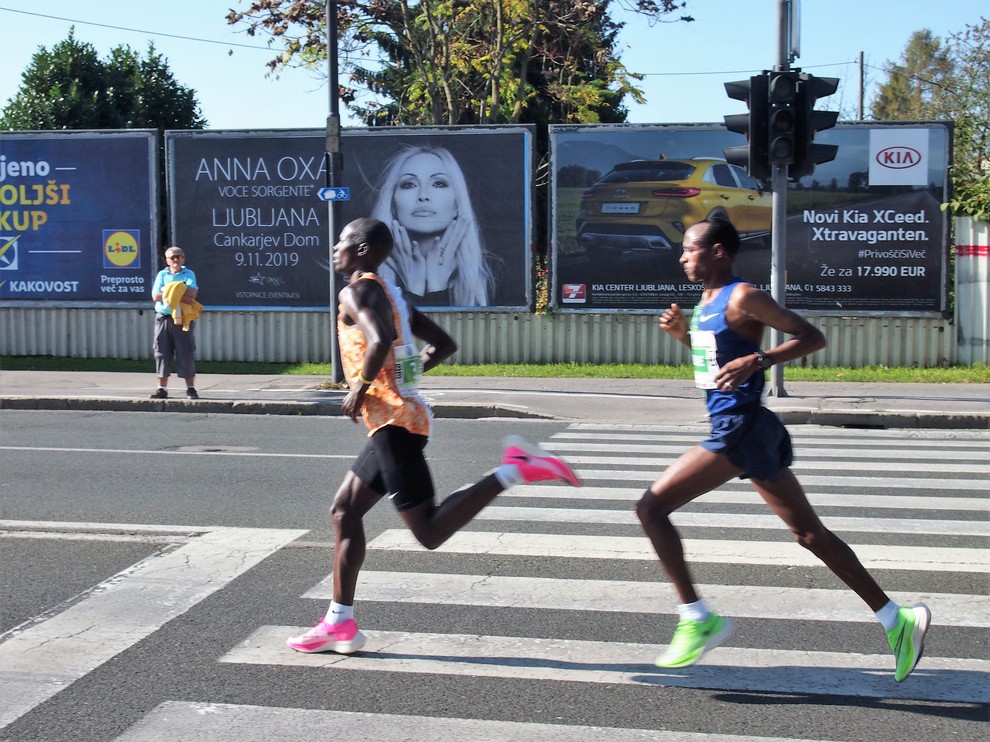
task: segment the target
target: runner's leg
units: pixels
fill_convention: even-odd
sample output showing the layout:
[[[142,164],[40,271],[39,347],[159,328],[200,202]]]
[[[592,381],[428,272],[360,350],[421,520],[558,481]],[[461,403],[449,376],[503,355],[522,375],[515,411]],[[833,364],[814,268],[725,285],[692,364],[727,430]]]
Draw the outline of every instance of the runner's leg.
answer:
[[[683,547],[679,534],[670,521],[669,515],[689,502],[735,477],[742,473],[724,455],[712,453],[699,445],[682,454],[651,486],[635,506],[636,513],[682,603],[686,604],[695,603],[698,599],[684,556]]]
[[[438,505],[432,500],[424,502],[410,508],[398,511],[399,516],[421,544],[428,549],[436,549],[471,520],[499,494],[505,490],[494,475],[489,474],[473,485],[466,486],[452,493]]]
[[[824,526],[808,500],[802,487],[790,468],[784,468],[773,481],[752,479],[753,486],[772,510],[785,522],[799,544],[810,551],[859,596],[860,596],[875,613],[888,603],[888,597],[865,568],[848,545]]]
[[[333,600],[340,604],[353,605],[357,579],[365,558],[366,540],[363,525],[363,517],[383,496],[366,486],[352,471],[348,471],[336,495],[330,511],[331,522],[334,530],[335,540],[333,562]]]

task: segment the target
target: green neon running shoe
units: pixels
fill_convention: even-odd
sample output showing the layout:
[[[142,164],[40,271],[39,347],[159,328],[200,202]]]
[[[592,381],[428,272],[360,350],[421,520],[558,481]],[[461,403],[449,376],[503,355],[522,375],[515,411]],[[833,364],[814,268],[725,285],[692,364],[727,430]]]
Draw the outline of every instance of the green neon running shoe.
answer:
[[[912,607],[899,607],[897,625],[887,632],[888,642],[896,657],[895,682],[901,682],[911,673],[922,656],[924,648],[924,643],[931,617],[931,612],[925,604],[920,603]]]
[[[690,666],[699,661],[706,652],[723,644],[732,634],[734,627],[731,621],[712,611],[706,621],[683,619],[679,621],[671,641],[667,649],[654,663],[659,667],[676,668]]]

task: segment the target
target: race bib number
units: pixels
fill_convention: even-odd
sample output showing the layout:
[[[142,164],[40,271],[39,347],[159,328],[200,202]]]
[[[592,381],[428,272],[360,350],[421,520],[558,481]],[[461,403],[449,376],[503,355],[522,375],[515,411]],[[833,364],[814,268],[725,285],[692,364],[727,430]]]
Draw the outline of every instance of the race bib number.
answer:
[[[422,360],[416,348],[410,345],[395,346],[395,367],[396,383],[401,393],[405,395],[416,391],[417,384],[423,372],[423,365]]]
[[[693,330],[690,332],[692,357],[693,363],[695,384],[698,389],[713,389],[717,388],[714,380],[720,369],[717,360],[717,349],[715,333],[710,331]]]

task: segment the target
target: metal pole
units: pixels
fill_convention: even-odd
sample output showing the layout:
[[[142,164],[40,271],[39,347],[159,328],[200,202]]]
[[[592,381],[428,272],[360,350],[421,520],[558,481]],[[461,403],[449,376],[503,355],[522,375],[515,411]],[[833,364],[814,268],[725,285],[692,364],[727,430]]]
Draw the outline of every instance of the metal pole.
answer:
[[[773,164],[771,184],[772,192],[771,275],[771,296],[781,307],[786,305],[786,259],[787,191],[788,165]],[[789,61],[791,22],[791,0],[778,0],[777,8],[778,14],[777,62],[774,68],[778,71],[790,70]],[[770,370],[768,393],[777,398],[787,396],[783,384],[783,367],[775,364]],[[783,342],[785,336],[779,330],[771,329],[770,338],[770,347],[775,347]]]
[[[858,59],[859,75],[858,117],[858,121],[862,121],[864,118],[864,96],[865,90],[864,67],[864,52],[860,51]]]
[[[329,113],[327,120],[326,143],[326,186],[333,188],[340,186],[339,175],[343,168],[340,131],[338,75],[338,39],[337,0],[327,0],[326,9],[328,73]],[[339,342],[336,331],[337,296],[344,283],[341,278],[331,266],[330,289],[331,312],[333,319],[333,329],[331,333],[332,367],[332,382],[341,383],[344,379],[340,359]],[[330,261],[332,267],[332,246],[337,242],[339,217],[339,205],[336,199],[328,202],[328,222]]]

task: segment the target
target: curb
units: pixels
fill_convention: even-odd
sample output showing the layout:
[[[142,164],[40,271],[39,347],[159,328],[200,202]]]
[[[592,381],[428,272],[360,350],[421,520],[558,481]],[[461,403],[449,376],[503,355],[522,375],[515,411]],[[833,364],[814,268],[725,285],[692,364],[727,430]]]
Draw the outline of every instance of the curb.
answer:
[[[0,409],[19,410],[161,412],[188,412],[204,414],[240,414],[318,416],[343,416],[340,401],[211,400],[165,399],[130,399],[0,396]],[[983,413],[962,413],[781,409],[770,408],[785,425],[816,425],[826,427],[877,429],[897,429],[990,430],[990,415]],[[494,418],[568,421],[567,417],[507,405],[480,403],[432,402],[432,407],[436,419],[479,419]],[[698,418],[698,424],[705,424],[705,418]]]
[[[40,397],[0,397],[0,409],[21,410],[159,412],[190,412],[195,413],[318,416],[342,416],[341,403],[336,401],[251,401],[247,400],[127,399]],[[431,405],[435,418],[464,419],[502,418],[556,420],[557,416],[495,404],[441,403]]]
[[[785,425],[816,425],[826,427],[835,427],[877,429],[951,429],[990,430],[990,416],[980,413],[942,413],[920,412],[873,411],[819,410],[773,410]]]

